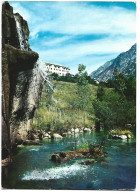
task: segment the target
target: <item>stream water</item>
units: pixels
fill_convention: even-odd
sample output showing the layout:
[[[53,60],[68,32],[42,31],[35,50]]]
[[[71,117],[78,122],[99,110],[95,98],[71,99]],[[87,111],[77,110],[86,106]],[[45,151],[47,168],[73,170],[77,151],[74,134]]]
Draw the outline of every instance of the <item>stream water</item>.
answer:
[[[136,178],[136,144],[135,139],[127,140],[116,140],[106,139],[104,146],[104,149],[107,153],[105,158],[95,159],[95,163],[91,165],[81,165],[80,163],[86,159],[74,159],[67,163],[63,164],[56,164],[50,161],[50,158],[53,153],[56,152],[71,150],[74,145],[74,136],[64,137],[62,140],[42,140],[43,146],[29,146],[19,147],[17,153],[14,157],[12,165],[9,168],[8,175],[7,179],[3,181],[3,187],[10,189],[70,189],[91,190],[108,189],[106,190],[118,189],[131,190],[135,188]],[[100,133],[94,132],[91,133],[77,134],[77,146],[85,142],[97,144],[100,144],[104,136],[105,136],[103,132]]]

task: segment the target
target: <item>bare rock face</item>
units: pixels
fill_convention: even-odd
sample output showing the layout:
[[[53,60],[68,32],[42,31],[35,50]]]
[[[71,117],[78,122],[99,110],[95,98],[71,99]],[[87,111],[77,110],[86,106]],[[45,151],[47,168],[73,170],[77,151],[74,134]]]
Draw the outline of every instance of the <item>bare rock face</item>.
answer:
[[[15,145],[18,143],[27,139],[27,132],[30,128],[30,122],[34,115],[34,112],[38,104],[39,98],[41,94],[42,86],[42,78],[38,70],[35,66],[38,58],[39,57],[37,53],[31,50],[28,42],[29,36],[29,30],[27,22],[18,13],[14,14],[13,9],[8,2],[4,2],[2,6],[2,141],[3,151],[9,151],[5,154],[9,153],[9,152],[13,145]]]
[[[2,6],[2,43],[4,44],[8,44],[13,46],[17,48],[20,48],[18,37],[17,31],[16,28],[16,22],[14,18],[13,9],[9,4],[8,2],[4,2]]]
[[[119,72],[124,74],[126,76],[132,75],[136,76],[136,44],[134,44],[128,51],[124,52],[119,55],[114,59],[107,62],[102,66],[100,67],[95,71],[90,74],[91,78],[94,78],[99,81],[104,81],[105,83],[108,79],[112,79],[114,78],[113,74],[114,70],[115,69],[117,68]]]

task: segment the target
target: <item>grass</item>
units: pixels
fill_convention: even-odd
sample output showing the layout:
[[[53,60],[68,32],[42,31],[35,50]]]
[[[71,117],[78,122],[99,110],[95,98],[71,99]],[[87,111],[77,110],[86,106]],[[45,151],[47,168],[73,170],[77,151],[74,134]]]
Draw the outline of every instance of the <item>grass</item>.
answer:
[[[79,110],[76,106],[78,99],[77,91],[77,87],[76,83],[71,83],[59,81],[53,81],[53,83],[55,87],[55,91],[53,94],[51,90],[50,90],[44,85],[39,107],[36,109],[35,116],[32,121],[32,129],[41,129],[47,131],[52,131],[61,133],[75,127],[83,127],[85,126],[90,128],[94,125],[94,121],[93,119],[94,115],[93,111],[92,102],[95,97],[97,89],[97,86],[91,85],[90,84],[91,94],[90,99],[85,111]]]

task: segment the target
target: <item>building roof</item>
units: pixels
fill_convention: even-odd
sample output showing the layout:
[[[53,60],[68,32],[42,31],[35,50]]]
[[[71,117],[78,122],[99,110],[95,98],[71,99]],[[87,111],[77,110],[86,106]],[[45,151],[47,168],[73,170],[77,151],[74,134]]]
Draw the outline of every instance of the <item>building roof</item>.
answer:
[[[70,70],[69,68],[61,65],[50,63],[44,63],[48,66],[50,66],[54,65],[56,67],[62,67],[62,68]]]

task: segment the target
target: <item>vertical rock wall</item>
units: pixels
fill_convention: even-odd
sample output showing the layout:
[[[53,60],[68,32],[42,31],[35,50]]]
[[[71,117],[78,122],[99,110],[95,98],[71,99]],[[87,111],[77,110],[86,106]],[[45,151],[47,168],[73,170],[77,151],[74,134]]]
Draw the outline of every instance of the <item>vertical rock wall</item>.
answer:
[[[22,141],[27,139],[27,132],[30,128],[30,120],[32,119],[40,97],[42,88],[42,78],[38,70],[35,66],[36,62],[39,57],[37,53],[31,50],[28,42],[29,36],[29,31],[27,22],[18,13],[14,14],[13,9],[8,2],[4,2],[2,6],[2,157],[6,158],[10,152],[11,147],[18,144],[22,143]]]

